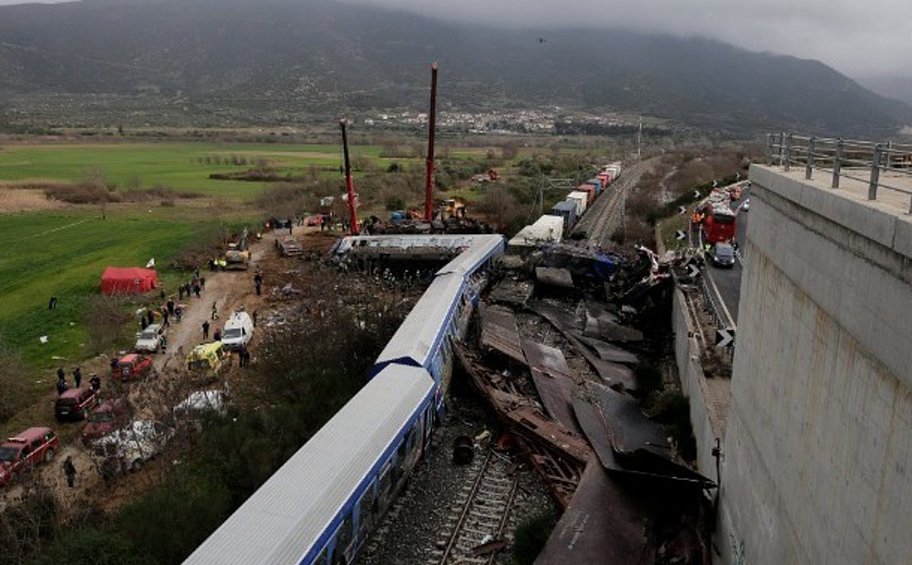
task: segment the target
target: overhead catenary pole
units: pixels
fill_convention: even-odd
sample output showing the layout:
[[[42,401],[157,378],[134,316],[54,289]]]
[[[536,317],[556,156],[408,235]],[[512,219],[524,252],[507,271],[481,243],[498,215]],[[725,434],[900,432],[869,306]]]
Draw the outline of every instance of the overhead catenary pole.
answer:
[[[342,134],[344,160],[344,168],[347,198],[350,215],[350,234],[355,235],[359,234],[355,198],[349,153],[346,126],[347,123],[345,119],[340,119],[340,126]]]
[[[436,101],[437,79],[438,64],[435,61],[431,66],[431,83],[430,102],[428,140],[428,144],[426,166],[426,183],[425,200],[424,219],[429,222],[432,218],[433,210],[433,200],[432,202],[433,188],[434,158],[435,130],[436,116]]]

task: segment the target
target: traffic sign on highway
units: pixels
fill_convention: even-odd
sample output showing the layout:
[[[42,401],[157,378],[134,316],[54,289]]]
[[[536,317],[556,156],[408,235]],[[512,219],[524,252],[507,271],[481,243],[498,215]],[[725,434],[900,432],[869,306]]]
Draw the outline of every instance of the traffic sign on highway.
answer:
[[[687,236],[685,232],[681,230],[676,230],[675,235],[675,239],[679,241],[684,240]]]
[[[687,210],[686,211],[686,207],[682,206],[679,206],[679,214],[685,214]]]
[[[693,278],[697,277],[700,273],[699,268],[694,265],[695,264],[692,264],[688,265],[688,276],[692,278]]]
[[[727,347],[732,346],[735,338],[735,330],[730,328],[724,329],[717,329],[716,338],[716,347]]]

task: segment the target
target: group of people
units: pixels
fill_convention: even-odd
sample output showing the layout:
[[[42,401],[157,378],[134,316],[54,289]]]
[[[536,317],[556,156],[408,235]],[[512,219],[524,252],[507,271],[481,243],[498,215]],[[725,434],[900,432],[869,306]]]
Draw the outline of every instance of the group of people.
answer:
[[[63,368],[61,366],[57,371],[57,382],[56,387],[58,395],[62,394],[70,388],[66,378],[66,374]],[[97,393],[100,389],[101,380],[96,373],[91,373],[89,383],[92,389]],[[80,388],[82,380],[81,367],[76,367],[72,372],[75,388]]]
[[[189,299],[192,295],[199,299],[201,296],[201,292],[205,287],[206,278],[200,275],[199,267],[195,271],[194,277],[189,281],[179,286],[179,300],[183,300],[185,296]]]

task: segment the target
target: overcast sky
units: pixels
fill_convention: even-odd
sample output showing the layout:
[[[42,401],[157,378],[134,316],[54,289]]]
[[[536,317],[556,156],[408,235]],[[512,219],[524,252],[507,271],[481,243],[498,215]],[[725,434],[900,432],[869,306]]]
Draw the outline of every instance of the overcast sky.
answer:
[[[711,37],[753,50],[773,52],[820,60],[851,76],[860,77],[880,74],[912,77],[912,0],[347,0],[353,2],[404,9],[420,14],[438,18],[513,27],[560,27],[573,26],[606,27],[614,26],[643,31]],[[23,0],[0,0],[0,4],[21,4]]]
[[[478,22],[515,27],[540,26],[579,26],[602,27],[616,26],[643,31],[711,37],[753,50],[774,52],[821,60],[843,72],[855,76],[882,74],[912,76],[912,0],[348,0],[360,3],[401,8],[442,19]]]

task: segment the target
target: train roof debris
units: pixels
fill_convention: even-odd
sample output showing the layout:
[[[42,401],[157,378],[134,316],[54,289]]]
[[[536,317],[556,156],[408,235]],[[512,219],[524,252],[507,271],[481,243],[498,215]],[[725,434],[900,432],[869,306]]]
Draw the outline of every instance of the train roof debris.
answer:
[[[649,542],[645,535],[647,510],[637,499],[618,484],[600,465],[590,463],[586,467],[571,501],[535,562],[535,565],[563,565],[567,563],[640,563],[649,550]]]
[[[536,267],[535,272],[537,281],[543,284],[556,287],[568,289],[574,288],[573,280],[570,271],[562,268],[542,267]]]
[[[497,351],[517,362],[525,364],[526,360],[521,342],[516,320],[514,313],[508,308],[492,304],[481,309],[481,336],[480,341],[482,349],[488,351]]]

